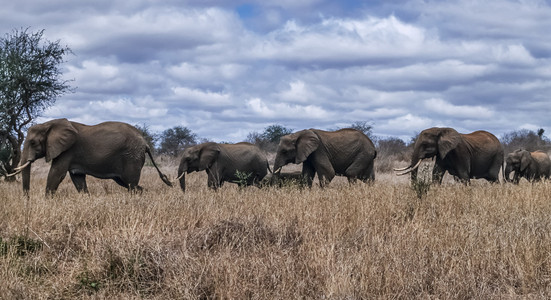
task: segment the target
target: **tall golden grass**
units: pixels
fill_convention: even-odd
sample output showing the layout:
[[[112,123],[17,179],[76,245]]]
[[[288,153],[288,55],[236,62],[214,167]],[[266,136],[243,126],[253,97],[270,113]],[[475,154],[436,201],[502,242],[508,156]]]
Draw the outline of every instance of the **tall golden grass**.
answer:
[[[132,195],[112,181],[89,179],[90,195],[78,194],[67,178],[54,198],[44,198],[46,166],[34,168],[30,198],[24,198],[20,185],[0,182],[0,299],[149,298],[161,299],[242,298],[269,299],[323,298],[328,299],[515,299],[519,298],[540,299],[551,297],[551,182],[493,185],[477,181],[467,187],[450,181],[440,186],[434,186],[420,200],[405,178],[397,178],[392,174],[378,174],[375,184],[349,184],[343,179],[334,180],[327,189],[269,188],[259,189],[252,187],[242,189],[228,183],[218,191],[207,190],[205,174],[189,174],[187,192],[165,186],[151,167],[143,168],[141,183],[145,190],[142,194]],[[176,166],[165,164],[164,171],[174,176]]]

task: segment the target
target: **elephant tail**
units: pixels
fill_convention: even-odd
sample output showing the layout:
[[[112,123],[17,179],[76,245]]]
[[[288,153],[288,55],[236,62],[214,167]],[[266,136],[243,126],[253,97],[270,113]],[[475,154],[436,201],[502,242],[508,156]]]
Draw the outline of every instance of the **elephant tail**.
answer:
[[[156,169],[162,181],[167,185],[171,187],[173,186],[172,182],[170,181],[166,175],[161,172],[154,160],[150,149],[148,146],[146,149],[146,153],[148,154],[151,161],[153,165]]]

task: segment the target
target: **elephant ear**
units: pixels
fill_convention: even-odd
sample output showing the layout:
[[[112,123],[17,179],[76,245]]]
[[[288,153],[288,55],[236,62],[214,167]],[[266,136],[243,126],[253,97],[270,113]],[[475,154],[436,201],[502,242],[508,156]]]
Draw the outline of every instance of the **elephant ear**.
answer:
[[[296,153],[295,164],[299,164],[305,161],[311,153],[315,151],[319,147],[321,142],[317,134],[310,130],[305,130],[296,134],[299,135],[297,139],[296,146]]]
[[[52,123],[47,133],[46,144],[46,153],[45,158],[47,162],[48,162],[54,159],[73,145],[77,138],[78,132],[76,128],[66,119],[60,119],[58,120],[51,121]]]
[[[440,132],[440,136],[438,140],[438,150],[441,159],[444,159],[449,152],[454,149],[458,146],[462,139],[459,133],[455,130],[451,128],[445,128]]]
[[[520,169],[521,172],[524,172],[531,162],[531,155],[529,151],[524,150],[521,154]]]
[[[217,158],[221,150],[219,145],[215,143],[209,143],[202,147],[202,148],[199,155],[199,171],[201,171],[211,167],[214,162]]]

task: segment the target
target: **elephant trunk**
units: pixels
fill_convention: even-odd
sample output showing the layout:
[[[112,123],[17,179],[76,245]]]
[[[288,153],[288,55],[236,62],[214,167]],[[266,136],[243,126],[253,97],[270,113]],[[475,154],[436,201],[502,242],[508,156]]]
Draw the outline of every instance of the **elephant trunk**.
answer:
[[[279,174],[280,173],[283,166],[284,166],[283,159],[278,155],[276,155],[275,162],[274,161],[273,171],[275,174]]]
[[[26,142],[23,149],[19,167],[15,168],[16,172],[17,173],[21,172],[22,176],[22,188],[25,194],[28,195],[30,188],[30,178],[31,166],[33,161],[35,160],[30,157],[30,149],[27,144],[27,142]]]
[[[413,170],[410,173],[410,180],[412,184],[418,183],[417,182],[418,169],[417,168]],[[421,160],[418,161],[421,162]]]
[[[510,177],[511,172],[513,171],[512,169],[512,165],[508,164],[507,164],[505,169],[504,171],[504,175],[505,179],[507,182],[511,182],[513,180]]]
[[[22,169],[21,174],[22,172],[22,187],[25,194],[28,195],[30,188],[30,180],[31,164],[29,163]]]
[[[420,157],[419,153],[420,151],[417,145],[414,149],[412,156],[411,162],[409,166],[402,168],[395,169],[393,170],[399,173],[395,174],[399,176],[404,175],[410,173],[411,179],[414,183],[417,179],[417,170],[423,159]]]
[[[185,182],[185,173],[182,173],[180,178],[179,181],[180,186],[183,192],[185,192],[186,185]]]
[[[185,174],[188,168],[187,165],[187,163],[183,162],[182,162],[179,167],[178,172],[178,178],[180,186],[183,192],[185,193],[186,184],[185,183]]]
[[[412,154],[412,158],[411,162],[412,170],[410,173],[410,180],[412,184],[416,184],[418,179],[418,168],[422,160],[420,156],[420,151],[419,144],[416,142],[414,146],[414,150]]]

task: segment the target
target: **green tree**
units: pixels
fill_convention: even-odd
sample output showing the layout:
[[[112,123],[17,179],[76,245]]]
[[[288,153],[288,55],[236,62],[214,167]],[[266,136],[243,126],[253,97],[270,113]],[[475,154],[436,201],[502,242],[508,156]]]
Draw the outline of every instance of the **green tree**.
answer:
[[[176,127],[168,129],[162,132],[160,136],[160,147],[158,151],[162,154],[166,154],[176,156],[186,147],[192,145],[197,144],[198,137],[191,130],[186,127],[180,126],[176,126]]]
[[[263,134],[262,132],[262,137],[266,140],[273,143],[278,144],[281,137],[292,133],[292,130],[283,126],[278,124],[274,124],[269,126],[265,128]]]
[[[246,141],[252,143],[256,145],[260,148],[266,151],[275,151],[279,143],[280,138],[285,135],[292,134],[293,130],[278,124],[272,124],[274,125],[267,126],[262,133],[256,132],[252,132],[247,135]]]
[[[37,117],[48,107],[54,104],[57,98],[71,89],[67,80],[63,80],[60,64],[64,62],[63,57],[71,52],[70,48],[61,45],[59,41],[51,42],[43,39],[44,29],[37,32],[30,32],[26,29],[21,29],[5,35],[5,37],[0,39],[0,143],[4,149],[9,149],[9,158],[1,162],[2,166],[0,169],[6,172],[12,172],[14,167],[19,163],[24,136],[24,132],[31,122]]]

